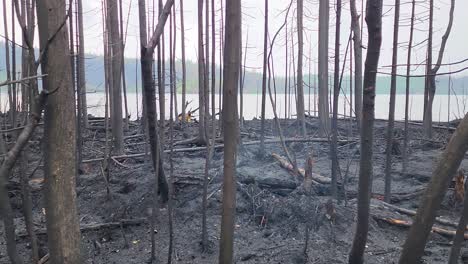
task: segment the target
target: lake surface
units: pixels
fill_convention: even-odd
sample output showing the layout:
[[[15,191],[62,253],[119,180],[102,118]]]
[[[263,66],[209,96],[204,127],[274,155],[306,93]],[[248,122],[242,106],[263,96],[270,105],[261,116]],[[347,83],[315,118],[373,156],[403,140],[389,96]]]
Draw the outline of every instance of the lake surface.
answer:
[[[449,119],[462,118],[468,110],[468,96],[460,96],[436,95],[434,100],[433,111],[433,118],[434,122],[443,122]],[[246,94],[244,97],[244,105],[243,109],[244,117],[247,120],[260,117],[261,111],[261,95],[251,94]],[[97,116],[104,116],[105,93],[87,93],[88,105],[88,113]],[[423,95],[420,94],[410,95],[410,120],[422,120],[423,116]],[[388,119],[389,99],[389,95],[376,95],[375,116],[380,119]],[[128,109],[131,119],[136,119],[137,115],[141,117],[141,97],[133,93],[127,94],[128,102]],[[405,95],[396,95],[396,109],[395,116],[396,120],[404,120],[405,106]],[[339,102],[339,111],[340,115],[350,116],[349,98],[340,95]],[[285,118],[285,94],[278,94],[276,98],[277,113],[280,118]],[[198,94],[186,94],[186,100],[190,102],[187,110],[198,108]],[[311,115],[314,115],[314,96],[305,95],[305,106],[307,112],[310,108]],[[288,100],[288,106],[287,117],[294,117],[296,113],[294,100]],[[274,115],[269,97],[267,95],[266,114],[266,118],[273,118]],[[166,118],[169,118],[169,94],[166,94]],[[177,94],[178,108],[178,113],[181,113],[181,95]],[[216,109],[218,109],[218,97],[216,100]],[[195,116],[198,116],[196,112]]]
[[[436,95],[434,100],[433,111],[433,118],[434,122],[444,122],[450,119],[462,118],[468,110],[468,96],[464,95],[450,95]],[[261,95],[251,94],[245,94],[243,111],[244,117],[247,120],[260,117],[261,111]],[[105,94],[100,92],[87,94],[88,104],[88,113],[97,116],[105,116]],[[422,120],[423,116],[423,94],[410,95],[410,120]],[[142,111],[141,96],[134,93],[128,93],[128,110],[132,120],[140,116]],[[376,118],[383,119],[388,119],[389,95],[376,95],[375,114]],[[396,95],[396,103],[395,120],[404,120],[405,100],[405,95]],[[349,116],[351,112],[354,116],[354,108],[350,110],[349,103],[349,98],[342,95],[339,99],[339,114]],[[285,94],[277,94],[276,99],[277,113],[280,118],[285,118]],[[318,98],[314,99],[314,95],[310,95],[305,94],[305,108],[312,116],[315,113],[314,102],[316,103]],[[191,103],[187,106],[187,110],[198,108],[198,94],[186,94],[186,100]],[[289,118],[294,118],[296,114],[294,98],[288,100],[288,108],[286,116]],[[0,93],[0,111],[4,112],[8,108],[8,97],[6,93]],[[267,95],[266,108],[266,118],[270,119],[274,117],[272,105]],[[166,94],[166,118],[169,118],[169,94]],[[178,113],[181,113],[181,94],[177,94],[178,108]],[[218,98],[216,98],[216,108],[218,112]],[[194,116],[198,118],[198,111]]]

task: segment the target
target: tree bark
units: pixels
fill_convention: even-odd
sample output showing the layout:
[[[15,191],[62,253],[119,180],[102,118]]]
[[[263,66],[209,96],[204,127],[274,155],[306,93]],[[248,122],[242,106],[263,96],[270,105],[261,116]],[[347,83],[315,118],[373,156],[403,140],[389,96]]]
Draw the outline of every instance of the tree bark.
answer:
[[[395,13],[394,18],[393,41],[392,68],[390,96],[389,113],[387,133],[386,152],[385,180],[384,202],[390,203],[391,192],[392,173],[392,159],[393,137],[394,130],[395,112],[396,90],[397,73],[398,53],[399,18],[400,16],[400,0],[395,0]]]
[[[198,125],[199,131],[198,140],[200,144],[206,144],[207,137],[205,127],[206,123],[205,108],[206,104],[205,99],[205,87],[204,89],[205,81],[205,58],[203,44],[203,0],[198,0],[198,73],[199,95],[199,110],[198,108],[199,116],[199,127]]]
[[[265,5],[264,10],[265,14],[264,23],[264,35],[263,58],[263,66],[262,83],[262,87],[261,110],[261,132],[260,139],[261,143],[259,148],[259,152],[260,156],[264,156],[265,148],[264,144],[265,134],[265,112],[266,96],[267,66],[268,60],[267,62],[268,39],[268,0],[264,0]],[[227,12],[226,15],[227,17]]]
[[[184,0],[180,0],[180,14],[181,36],[181,53],[182,75],[182,121],[184,124],[186,117],[186,74],[185,43],[185,34],[184,15],[184,11],[183,4]]]
[[[373,173],[373,150],[373,129],[374,123],[376,74],[379,60],[382,37],[382,12],[383,0],[375,0],[373,1],[367,1],[366,12],[366,20],[368,31],[368,45],[364,76],[364,88],[362,118],[361,139],[361,150],[358,193],[358,200],[357,225],[352,247],[349,258],[349,264],[360,264],[364,261],[363,257],[367,238],[369,223],[370,197],[371,197]]]
[[[409,42],[408,43],[407,61],[406,76],[407,74],[406,80],[405,103],[405,110],[404,131],[403,156],[403,160],[402,169],[403,173],[407,173],[408,159],[408,152],[409,130],[409,108],[410,86],[410,77],[411,63],[411,59],[414,31],[415,15],[415,11],[416,1],[412,0],[412,6],[411,17]]]
[[[158,62],[158,86],[160,118],[159,124],[160,126],[159,131],[160,135],[165,135],[165,119],[166,109],[165,97],[166,91],[166,76],[165,57],[166,59],[165,52],[165,35],[163,29],[160,39],[161,39],[158,46],[158,58],[157,56]],[[159,15],[161,15],[163,11],[163,1],[159,0]],[[160,144],[164,149],[165,143],[165,137],[160,137]],[[153,25],[154,23],[154,16],[153,18]]]
[[[319,27],[318,62],[318,72],[319,78],[318,82],[319,90],[319,98],[318,102],[319,106],[319,123],[320,121],[319,134],[322,136],[327,136],[330,130],[329,112],[328,93],[328,52],[329,30],[329,0],[319,0]]]
[[[152,39],[156,39],[156,41],[151,41],[147,45],[146,24],[146,10],[144,0],[139,0],[140,31],[141,59],[141,63],[143,87],[145,91],[145,115],[147,119],[149,140],[153,166],[154,169],[158,169],[157,177],[158,181],[157,184],[162,200],[167,202],[168,196],[168,187],[161,158],[159,137],[157,132],[155,94],[154,82],[152,72],[152,59],[156,45],[158,45],[160,37],[164,29],[164,26],[168,18],[171,8],[174,3],[174,0],[167,0],[158,21],[158,24],[153,34]]]
[[[235,177],[236,167],[237,146],[239,127],[237,108],[237,94],[240,66],[240,44],[239,40],[241,32],[240,30],[241,16],[241,0],[231,0],[226,2],[226,28],[224,62],[224,76],[223,89],[224,93],[223,100],[223,119],[225,148],[224,155],[224,166],[223,203],[222,208],[221,231],[219,258],[219,264],[229,264],[233,263],[233,248],[236,200],[236,181]]]
[[[297,74],[297,102],[296,106],[297,116],[297,121],[299,122],[300,132],[304,138],[306,135],[305,111],[304,100],[304,90],[303,85],[304,87],[303,74],[303,52],[304,48],[303,33],[303,0],[297,0],[297,23],[298,45],[298,51]]]
[[[47,0],[38,2],[37,10],[40,44],[41,52],[45,50],[54,50],[53,56],[47,56],[47,52],[42,58],[41,68],[43,74],[48,74],[43,79],[43,89],[52,92],[49,96],[45,111],[44,139],[45,153],[44,167],[45,175],[45,203],[48,241],[50,256],[50,263],[54,264],[63,263],[77,264],[82,263],[80,250],[81,244],[81,239],[76,201],[75,179],[76,171],[76,116],[75,109],[69,105],[74,105],[74,93],[71,83],[71,72],[69,60],[68,35],[66,28],[60,27],[62,22],[66,19],[65,10],[66,5],[65,0]],[[50,38],[56,34],[56,38]]]
[[[407,236],[399,262],[400,264],[407,263],[417,263],[424,253],[424,249],[432,226],[435,220],[437,211],[444,197],[449,185],[468,149],[468,113],[461,122],[451,138],[440,158],[432,174],[431,181],[429,182],[422,199],[413,224]]]
[[[5,60],[6,72],[7,80],[11,80],[10,54],[9,47],[9,41],[7,13],[6,0],[3,0],[3,14],[4,30],[5,56]],[[14,102],[12,86],[10,83],[8,86],[8,94],[10,110],[10,120],[14,128],[14,124],[16,117],[16,102]],[[13,49],[15,49],[15,47],[13,44]]]
[[[358,131],[361,127],[362,103],[362,51],[361,28],[359,22],[359,16],[357,12],[356,5],[356,0],[350,0],[351,22],[351,27],[353,32],[354,54],[354,58],[355,76],[354,80],[355,92],[355,102],[354,106],[357,123]]]
[[[77,9],[78,14],[77,18],[78,20],[78,33],[79,35],[78,39],[79,43],[78,58],[78,86],[79,96],[81,96],[81,115],[82,113],[81,119],[81,123],[84,127],[88,126],[87,100],[86,95],[86,83],[85,62],[84,54],[85,54],[84,40],[83,13],[82,0],[77,0],[78,10]]]
[[[119,8],[119,30],[120,34],[121,60],[121,73],[122,89],[124,98],[124,104],[125,114],[124,118],[125,122],[124,124],[126,129],[128,130],[129,126],[129,115],[128,111],[127,90],[126,78],[125,69],[125,46],[126,32],[124,32],[123,25],[123,11],[122,0],[118,0]]]
[[[209,80],[210,76],[209,74],[210,70],[210,32],[209,27],[210,15],[209,10],[210,0],[205,0],[205,44],[204,42],[205,48],[205,52],[204,75],[205,73],[204,80],[204,91],[205,109],[204,107],[205,115],[205,128],[206,140],[209,141],[208,127],[208,123],[210,114],[210,107],[209,109],[210,101],[210,84]]]
[[[428,53],[427,66],[428,70],[426,79],[425,100],[424,117],[423,124],[425,136],[430,139],[432,136],[432,108],[436,90],[436,77],[437,73],[441,66],[448,38],[450,35],[453,23],[454,15],[455,4],[455,0],[451,0],[451,6],[449,16],[449,21],[445,32],[442,37],[442,41],[439,50],[437,61],[433,67],[432,64],[432,51],[429,51],[432,47],[433,15],[433,0],[430,0],[429,33],[428,45]]]
[[[468,193],[467,195],[466,191],[468,188],[468,181],[466,180],[465,179],[464,188],[465,192],[463,206],[462,214],[459,221],[454,239],[453,240],[453,245],[450,253],[449,258],[448,264],[458,264],[459,262],[459,255],[462,245],[464,241],[464,236],[466,228],[466,226],[468,218]]]
[[[122,104],[122,97],[121,76],[122,66],[121,68],[122,59],[121,38],[119,29],[118,4],[117,0],[107,0],[107,15],[109,18],[109,26],[108,30],[109,38],[108,37],[110,51],[111,71],[113,87],[112,88],[112,107],[111,122],[113,141],[113,149],[115,153],[122,154],[124,149],[123,142],[123,127]]]
[[[336,21],[335,40],[334,79],[333,109],[332,130],[332,141],[330,145],[330,152],[332,163],[332,173],[331,192],[332,196],[336,199],[338,198],[337,191],[338,171],[339,167],[338,160],[338,148],[337,144],[338,138],[338,102],[340,91],[340,41],[341,7],[341,0],[337,0],[336,5]]]

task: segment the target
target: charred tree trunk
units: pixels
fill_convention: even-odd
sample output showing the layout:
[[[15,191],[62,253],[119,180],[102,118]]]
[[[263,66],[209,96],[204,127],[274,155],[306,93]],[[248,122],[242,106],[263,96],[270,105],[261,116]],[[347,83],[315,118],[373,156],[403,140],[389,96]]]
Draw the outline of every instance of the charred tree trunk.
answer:
[[[454,237],[453,241],[453,245],[450,253],[449,258],[448,264],[458,264],[459,262],[459,255],[462,245],[464,241],[464,234],[466,229],[466,225],[468,220],[468,193],[467,195],[466,191],[468,188],[468,181],[465,180],[464,187],[465,193],[464,197],[462,214],[460,218],[455,237]]]
[[[199,114],[199,131],[198,140],[200,144],[206,144],[207,137],[205,127],[206,123],[205,108],[206,104],[205,99],[206,98],[204,85],[206,84],[204,79],[206,75],[205,72],[205,59],[203,43],[203,0],[198,0],[198,70],[199,108],[198,110]]]
[[[375,97],[376,75],[380,53],[382,38],[382,12],[383,0],[376,0],[374,1],[367,1],[366,12],[366,21],[368,29],[368,45],[364,76],[364,88],[361,135],[361,150],[358,193],[358,199],[357,226],[349,259],[349,264],[360,264],[364,261],[363,256],[367,239],[369,220],[370,199],[372,187],[373,169],[372,157],[374,116],[375,106]]]
[[[177,122],[178,113],[178,109],[177,88],[177,83],[176,60],[177,34],[176,13],[175,7],[174,7],[172,12],[173,20],[173,31],[174,29],[173,36],[173,47],[172,45],[173,52],[172,56],[173,66],[172,72],[173,76],[173,80],[172,84],[173,84],[174,95],[173,99],[174,115],[173,122]]]
[[[13,101],[15,108],[15,113],[14,111],[15,117],[12,119],[14,120],[13,127],[16,127],[17,125],[18,102],[17,95],[17,86],[16,84],[12,84],[12,93]],[[11,55],[11,74],[12,80],[16,80],[16,48],[12,48]],[[16,43],[15,22],[15,17],[13,14],[15,13],[14,8],[15,4],[13,3],[12,2],[11,14],[12,14],[11,18],[12,30],[12,43]]]
[[[427,66],[428,70],[426,78],[425,100],[424,117],[423,124],[425,136],[428,138],[432,138],[432,108],[436,90],[436,76],[441,66],[448,38],[451,32],[454,16],[455,0],[451,0],[451,6],[449,16],[449,21],[445,32],[442,37],[442,41],[439,50],[438,58],[436,63],[432,67],[432,53],[429,49],[432,49],[433,13],[434,6],[433,5],[433,0],[430,1],[429,32],[428,47],[428,53]]]
[[[7,80],[11,80],[11,71],[10,58],[9,41],[7,13],[6,0],[3,0],[3,15],[4,29],[5,59],[5,63]],[[8,94],[10,110],[10,118],[11,124],[15,127],[14,125],[16,117],[16,103],[14,102],[12,85],[10,83],[8,86]],[[15,46],[13,44],[12,49],[15,49]]]
[[[204,91],[205,109],[204,107],[205,115],[205,132],[207,141],[209,140],[208,127],[208,122],[210,114],[210,107],[209,109],[210,101],[210,96],[209,98],[210,90],[210,85],[209,78],[210,66],[209,68],[210,62],[210,41],[209,34],[210,36],[209,23],[210,19],[209,10],[210,0],[205,0],[205,52],[204,75],[205,73],[204,80]]]
[[[424,253],[424,249],[438,210],[452,179],[461,163],[468,148],[468,113],[461,122],[451,138],[440,158],[432,174],[431,181],[429,182],[422,199],[416,216],[405,241],[399,263],[418,263]]]
[[[80,116],[82,126],[88,127],[87,99],[86,94],[86,83],[85,64],[85,60],[84,55],[85,51],[84,46],[84,40],[83,13],[82,0],[77,0],[78,10],[77,9],[78,14],[77,16],[78,26],[78,30],[79,38],[78,36],[79,47],[77,60],[78,68],[78,94],[81,98],[81,118]]]
[[[164,29],[161,36],[161,40],[158,46],[158,67],[160,67],[158,70],[158,85],[160,118],[160,127],[159,131],[160,135],[165,135],[165,114],[166,109],[165,102],[166,84],[166,80],[165,53],[165,36]],[[163,1],[159,0],[159,17],[162,13],[163,9]],[[165,143],[165,138],[160,136],[160,144],[164,149]],[[154,16],[153,18],[153,25],[154,23]]]
[[[123,11],[122,0],[118,0],[119,8],[119,30],[120,34],[121,60],[121,73],[122,89],[124,98],[124,104],[125,114],[124,118],[125,122],[125,127],[128,131],[129,125],[129,115],[128,111],[127,90],[126,78],[125,69],[125,45],[126,33],[124,32],[123,25]]]
[[[286,23],[285,28],[285,72],[284,93],[285,97],[284,110],[284,119],[287,119],[288,117],[288,91],[289,81],[288,72],[289,74],[288,65],[289,65],[288,60],[288,42],[289,44],[288,35],[288,23]]]
[[[220,34],[219,58],[219,91],[218,96],[219,96],[218,100],[219,110],[219,117],[220,123],[222,119],[223,121],[223,114],[222,116],[223,111],[222,102],[223,93],[222,89],[223,87],[223,83],[222,74],[223,68],[222,61],[223,63],[224,42],[224,14],[223,1],[220,1],[220,24],[219,28]],[[220,125],[220,135],[223,136],[223,127],[224,126]],[[242,8],[241,11],[242,13]]]
[[[153,168],[157,169],[157,185],[159,188],[159,192],[163,201],[167,201],[168,197],[168,187],[163,168],[162,163],[161,155],[159,155],[160,150],[159,146],[160,144],[157,130],[156,115],[155,90],[154,81],[152,73],[152,60],[155,48],[160,42],[160,38],[164,29],[164,26],[170,13],[171,8],[174,3],[174,0],[168,0],[163,9],[152,37],[149,42],[147,41],[146,26],[146,9],[144,0],[139,0],[140,34],[141,56],[141,65],[143,88],[145,91],[145,116],[147,120],[150,150],[152,158]]]
[[[412,0],[412,5],[410,29],[410,33],[408,45],[407,59],[406,78],[405,106],[404,134],[403,153],[403,160],[402,169],[403,173],[407,173],[408,159],[408,152],[409,130],[409,108],[410,86],[410,81],[411,59],[414,31],[415,15],[415,11],[416,1]]]
[[[351,22],[351,27],[353,32],[354,54],[354,59],[355,75],[354,79],[355,93],[355,102],[354,106],[357,123],[358,131],[361,127],[362,105],[362,52],[361,27],[359,23],[359,16],[357,12],[356,5],[356,0],[350,0]]]
[[[239,40],[241,49],[240,50],[240,65],[239,88],[239,119],[240,129],[242,129],[244,125],[244,93],[243,78],[244,78],[242,69],[244,65],[243,66],[242,58],[243,54],[242,47],[243,37],[241,33],[240,39]],[[241,26],[240,31],[242,32],[242,22],[240,26]],[[241,14],[241,22],[242,20],[242,12]]]
[[[107,0],[107,15],[109,18],[109,25],[108,32],[109,36],[108,41],[109,41],[111,68],[112,88],[111,92],[112,94],[111,98],[112,102],[111,121],[113,144],[113,149],[116,154],[123,154],[123,126],[122,103],[121,73],[122,69],[121,65],[122,61],[121,36],[120,37],[118,14],[118,4],[117,0]]]
[[[390,93],[390,98],[389,113],[387,133],[386,156],[385,179],[385,188],[384,199],[386,203],[390,202],[391,191],[392,171],[392,159],[393,137],[394,130],[395,112],[396,90],[397,73],[398,53],[399,18],[400,14],[400,0],[395,0],[394,30],[393,35],[393,43],[392,66],[391,86]]]
[[[318,109],[319,114],[320,128],[319,132],[321,136],[327,136],[330,130],[329,112],[328,93],[328,52],[329,30],[329,0],[319,0],[319,27],[318,62],[318,71],[319,78],[318,82],[319,90],[319,111]]]
[[[305,110],[304,102],[304,98],[303,63],[303,52],[304,48],[303,33],[304,33],[303,26],[303,0],[297,0],[297,23],[298,45],[298,51],[297,74],[297,102],[296,107],[297,115],[297,119],[299,123],[300,131],[303,137],[307,136],[306,135]]]
[[[186,72],[185,45],[184,18],[184,11],[183,4],[184,0],[180,0],[180,14],[181,36],[181,53],[182,75],[182,103],[181,101],[182,107],[182,121],[184,124],[186,117]]]
[[[264,0],[265,6],[264,10],[265,14],[264,27],[264,35],[263,58],[263,67],[262,82],[261,115],[261,126],[260,145],[259,152],[260,156],[264,156],[265,150],[264,142],[265,136],[265,115],[266,93],[267,70],[267,65],[268,37],[268,0]],[[227,17],[227,12],[226,15]]]
[[[240,65],[240,42],[237,40],[240,38],[241,8],[241,0],[231,0],[226,2],[226,31],[225,42],[224,65],[224,78],[223,115],[224,137],[225,146],[224,153],[224,174],[222,215],[221,228],[219,263],[228,264],[233,263],[233,249],[236,199],[236,182],[235,177],[236,167],[237,145],[239,131],[239,126],[237,110],[237,93]]]
[[[337,146],[338,136],[338,102],[340,91],[340,34],[341,26],[340,28],[341,20],[341,0],[337,0],[336,5],[336,21],[335,40],[334,79],[333,109],[332,130],[332,141],[330,145],[331,149],[330,154],[331,154],[332,166],[331,189],[332,195],[335,199],[338,198],[337,190],[338,172],[339,168],[338,159],[338,150]]]
[[[174,117],[178,118],[177,117],[177,107],[175,97],[176,99],[175,65],[175,47],[176,49],[175,37],[177,32],[175,23],[176,19],[175,12],[175,4],[172,8],[170,28],[170,70],[171,68],[170,79],[171,86],[170,93],[170,109],[169,107],[170,114],[169,119],[170,147],[169,164],[170,162],[169,180],[168,211],[169,242],[168,249],[168,258],[167,263],[170,264],[172,263],[173,254],[174,250],[174,225],[173,202],[174,187],[173,180],[174,164],[173,159],[174,137]]]
[[[41,67],[43,74],[48,74],[43,79],[43,89],[53,92],[49,95],[48,103],[45,108],[44,143],[45,160],[44,164],[45,178],[45,201],[48,243],[50,255],[51,264],[61,263],[80,264],[82,260],[80,251],[81,239],[76,201],[75,179],[76,171],[76,116],[75,109],[69,105],[74,105],[74,93],[71,83],[71,72],[69,60],[68,37],[67,30],[61,24],[66,18],[65,8],[66,4],[64,0],[47,0],[38,2],[37,11],[41,52],[48,50],[54,50],[53,56],[43,55]]]

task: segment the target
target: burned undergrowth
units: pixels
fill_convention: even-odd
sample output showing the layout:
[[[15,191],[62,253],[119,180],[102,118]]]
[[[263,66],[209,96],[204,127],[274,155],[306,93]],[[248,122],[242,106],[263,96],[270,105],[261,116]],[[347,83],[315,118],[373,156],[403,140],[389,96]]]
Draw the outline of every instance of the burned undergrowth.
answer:
[[[237,198],[235,236],[235,259],[237,263],[346,263],[355,227],[357,183],[359,152],[358,135],[349,120],[340,120],[339,131],[342,136],[338,151],[340,166],[340,201],[331,201],[329,185],[314,180],[310,190],[305,189],[303,176],[281,166],[271,154],[284,155],[273,128],[268,132],[267,156],[260,159],[257,155],[260,121],[254,120],[244,122],[237,162]],[[78,206],[86,263],[145,263],[149,260],[151,247],[149,232],[156,232],[159,260],[166,259],[168,247],[167,208],[163,204],[159,210],[157,230],[150,230],[148,223],[151,211],[153,173],[144,136],[135,123],[125,134],[125,155],[110,158],[109,179],[105,177],[104,161],[105,133],[100,120],[95,120],[87,131],[83,151],[83,160],[77,180]],[[206,150],[197,145],[176,145],[173,160],[175,165],[174,174],[175,263],[216,263],[220,227],[223,154],[222,147],[216,147],[209,171],[208,202],[208,235],[211,250],[202,253],[200,245],[201,238],[202,190]],[[377,121],[375,128],[374,185],[371,206],[371,223],[366,257],[367,263],[394,262],[398,257],[408,228],[401,224],[395,224],[396,220],[411,222],[411,216],[387,206],[381,201],[384,187],[385,135],[386,122]],[[401,173],[401,152],[398,147],[402,126],[396,126],[393,174],[394,182],[392,200],[393,206],[416,211],[420,195],[430,177],[433,164],[451,134],[447,130],[437,129],[432,141],[423,140],[420,126],[412,124],[408,173]],[[326,178],[330,177],[329,143],[325,141],[294,141],[297,135],[293,121],[282,121],[288,148],[299,169],[305,169],[307,157],[313,157],[313,174]],[[42,128],[39,128],[28,147],[29,166],[28,171],[32,176],[29,183],[33,194],[34,223],[39,237],[41,256],[47,253],[45,231],[45,212],[42,192],[43,182],[41,143]],[[30,251],[21,210],[21,194],[16,170],[7,185],[15,214],[15,221],[18,237],[19,250],[26,260]],[[450,250],[451,235],[433,231],[423,259],[428,263],[444,263]],[[450,189],[439,213],[441,218],[456,224],[461,208],[452,199],[454,190]],[[194,124],[175,125],[175,142],[186,140],[196,136],[198,127]],[[308,138],[316,138],[317,119],[308,118]],[[0,238],[0,263],[8,263],[2,234]],[[437,226],[445,230],[455,230],[453,226],[438,223]],[[164,156],[167,171],[169,156],[166,152]],[[275,127],[270,119],[268,128]],[[466,159],[461,166],[468,166]]]

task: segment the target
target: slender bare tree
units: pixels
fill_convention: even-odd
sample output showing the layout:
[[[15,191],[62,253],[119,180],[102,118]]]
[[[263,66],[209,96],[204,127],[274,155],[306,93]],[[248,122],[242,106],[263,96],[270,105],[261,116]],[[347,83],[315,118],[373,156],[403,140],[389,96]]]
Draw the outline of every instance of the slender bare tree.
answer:
[[[182,75],[182,103],[181,101],[182,107],[182,122],[185,122],[186,116],[186,74],[185,43],[185,32],[184,15],[184,11],[183,4],[184,0],[180,0],[180,16],[181,38],[181,53]]]
[[[468,114],[466,114],[451,138],[444,151],[441,155],[432,174],[431,180],[428,184],[420,203],[418,210],[403,247],[399,262],[400,264],[409,263],[419,263],[420,260],[424,253],[424,249],[438,210],[452,179],[460,165],[468,149]]]
[[[110,58],[112,82],[111,98],[112,102],[111,121],[113,144],[113,151],[117,154],[123,154],[123,126],[122,103],[122,98],[121,75],[122,69],[121,65],[122,61],[122,52],[121,37],[119,27],[118,4],[117,0],[107,0],[107,14],[109,21],[108,35]]]
[[[205,78],[206,74],[205,73],[205,59],[203,43],[203,0],[198,0],[198,73],[199,95],[199,110],[198,108],[199,116],[199,123],[198,140],[200,144],[206,144],[207,137],[205,127],[206,123],[205,108],[206,104],[205,99]]]
[[[328,135],[330,128],[329,114],[328,91],[328,53],[329,31],[329,0],[319,0],[319,27],[318,62],[318,73],[319,77],[318,81],[319,91],[319,101],[318,99],[319,111],[318,109],[319,114],[320,126],[319,131],[322,136]]]
[[[261,126],[260,145],[259,152],[260,156],[263,156],[265,151],[264,141],[265,137],[265,111],[266,97],[267,75],[267,68],[268,60],[267,62],[268,42],[268,11],[269,13],[268,6],[268,0],[265,0],[264,11],[265,15],[264,22],[264,35],[263,58],[263,67],[262,82],[261,115]]]
[[[219,264],[229,264],[233,263],[233,253],[234,231],[236,200],[236,184],[235,175],[236,167],[237,145],[239,131],[239,126],[237,109],[237,94],[240,66],[240,50],[241,48],[239,40],[241,32],[240,30],[241,16],[241,0],[231,0],[226,2],[226,25],[224,63],[224,76],[223,89],[224,93],[223,100],[223,112],[224,140],[225,144],[224,153],[224,172],[223,197],[219,259]]]
[[[424,111],[423,125],[424,129],[424,133],[427,138],[432,138],[432,115],[433,103],[435,95],[436,89],[436,76],[441,66],[447,42],[450,35],[453,23],[454,15],[455,4],[455,0],[451,0],[451,5],[449,15],[449,21],[445,32],[442,37],[442,41],[440,46],[438,55],[436,63],[432,66],[432,54],[433,32],[433,26],[434,0],[430,0],[429,5],[429,27],[428,50],[427,61],[426,59],[427,67],[427,71],[425,92]]]
[[[341,20],[341,9],[342,1],[340,0],[336,0],[336,21],[335,38],[334,79],[333,109],[332,128],[332,140],[330,144],[330,152],[332,163],[331,191],[334,198],[338,198],[337,192],[338,172],[339,168],[338,159],[338,147],[337,149],[338,141],[338,102],[340,91],[340,42]]]
[[[408,152],[409,130],[409,108],[410,86],[410,81],[411,59],[412,49],[414,33],[415,15],[415,11],[416,1],[412,0],[412,6],[410,28],[410,34],[408,44],[407,58],[406,77],[406,81],[405,104],[405,112],[404,131],[403,156],[403,160],[402,169],[403,173],[407,173],[408,159]]]
[[[303,61],[304,53],[303,55],[304,46],[303,33],[304,35],[303,20],[303,0],[297,0],[297,23],[298,45],[297,80],[297,102],[296,106],[297,116],[297,120],[299,123],[300,131],[303,137],[307,136],[306,135],[305,110],[304,101],[304,96],[303,65]]]
[[[78,83],[78,91],[79,91],[78,95],[81,96],[81,124],[85,127],[89,126],[88,125],[87,100],[86,93],[86,84],[85,61],[84,55],[85,51],[84,42],[83,11],[83,7],[82,0],[77,0],[78,12],[77,16],[78,26],[78,32],[79,38],[78,36],[79,47],[77,59],[78,69],[77,73]]]
[[[160,139],[159,139],[157,122],[155,90],[152,69],[153,65],[152,60],[156,47],[160,43],[165,24],[169,16],[175,0],[167,0],[164,6],[161,10],[157,25],[154,30],[152,37],[148,40],[147,34],[146,11],[145,0],[138,0],[139,12],[139,18],[141,54],[141,67],[143,87],[145,94],[144,100],[146,115],[147,131],[150,145],[150,149],[152,160],[152,164],[155,171],[154,194],[154,198],[152,212],[151,226],[153,230],[155,217],[158,202],[156,193],[160,192],[162,200],[167,202],[169,189],[165,176],[161,156]],[[155,235],[152,230],[151,235],[152,244],[151,257],[151,261],[156,261]]]
[[[354,52],[354,59],[355,75],[354,79],[355,97],[355,106],[354,106],[357,123],[358,131],[361,127],[362,101],[362,51],[361,28],[359,22],[360,17],[357,12],[356,5],[356,0],[350,0],[351,22],[351,27],[353,32]],[[363,16],[363,14],[360,15]]]
[[[387,133],[386,156],[385,179],[385,189],[384,198],[385,202],[390,202],[391,190],[392,174],[391,176],[392,168],[392,159],[393,139],[395,116],[396,87],[397,76],[398,50],[399,21],[400,13],[400,0],[395,0],[395,7],[393,41],[392,68],[392,70],[390,96],[389,114],[388,123]]]
[[[65,263],[76,264],[82,263],[81,252],[81,239],[76,201],[75,179],[76,171],[76,116],[75,109],[69,105],[74,105],[74,91],[71,84],[71,72],[69,60],[68,35],[67,30],[63,26],[66,20],[66,14],[65,10],[66,0],[46,0],[38,2],[37,13],[41,53],[47,50],[54,50],[53,56],[48,56],[46,51],[42,58],[41,69],[43,74],[48,74],[43,79],[43,89],[51,92],[45,109],[44,142],[45,150],[44,168],[45,174],[45,202],[48,243],[50,255],[51,264]]]
[[[358,201],[357,224],[352,247],[349,257],[349,264],[362,264],[364,261],[363,257],[367,238],[369,224],[370,196],[372,188],[373,166],[372,160],[373,152],[373,134],[375,103],[375,91],[377,70],[382,39],[382,12],[383,0],[368,0],[366,7],[366,20],[368,31],[368,44],[365,67],[364,78],[364,87],[362,117],[361,140],[361,150],[358,193]],[[410,264],[415,262],[406,262]]]

